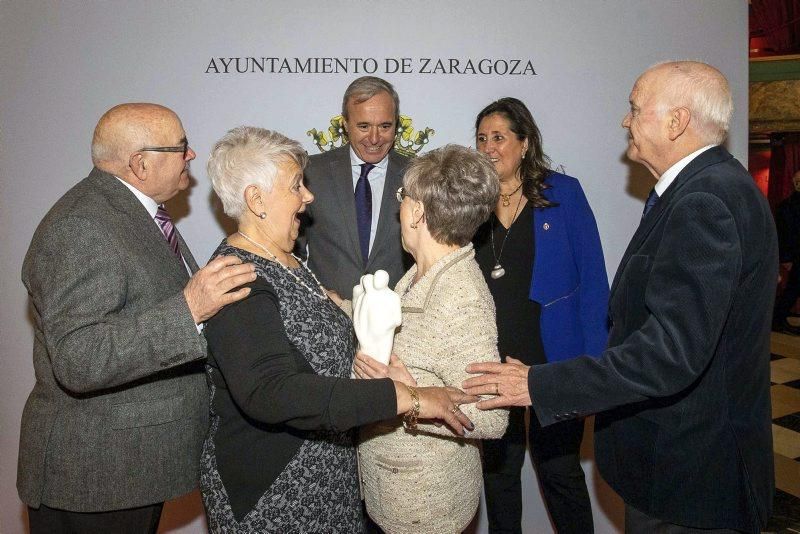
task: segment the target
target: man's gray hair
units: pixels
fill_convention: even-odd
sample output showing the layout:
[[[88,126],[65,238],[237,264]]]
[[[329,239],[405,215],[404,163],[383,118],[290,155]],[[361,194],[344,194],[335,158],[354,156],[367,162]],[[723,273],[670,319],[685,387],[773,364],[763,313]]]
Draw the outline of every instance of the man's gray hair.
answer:
[[[262,128],[247,126],[240,126],[227,132],[213,147],[207,166],[207,172],[215,192],[220,199],[225,213],[236,220],[240,218],[246,207],[244,195],[245,189],[251,185],[256,185],[265,192],[271,191],[281,163],[292,161],[299,165],[301,169],[305,168],[308,158],[307,153],[299,143],[279,133]]]
[[[395,110],[395,123],[399,124],[400,103],[398,95],[391,83],[378,77],[370,76],[364,76],[355,80],[349,85],[344,94],[342,102],[342,115],[347,121],[348,115],[347,106],[351,98],[355,104],[359,104],[368,100],[380,92],[387,92],[391,97],[393,101]]]
[[[404,191],[414,200],[424,203],[426,224],[432,237],[440,244],[463,246],[470,242],[479,226],[486,221],[495,207],[499,194],[499,179],[494,166],[486,155],[475,150],[450,144],[412,160],[408,165],[403,178]]]
[[[677,61],[664,63],[653,67],[669,69],[663,93],[660,97],[662,112],[674,106],[686,106],[690,110],[692,121],[690,125],[707,144],[721,144],[727,136],[730,120],[733,110],[733,101],[728,81],[719,70],[705,63],[693,61]]]

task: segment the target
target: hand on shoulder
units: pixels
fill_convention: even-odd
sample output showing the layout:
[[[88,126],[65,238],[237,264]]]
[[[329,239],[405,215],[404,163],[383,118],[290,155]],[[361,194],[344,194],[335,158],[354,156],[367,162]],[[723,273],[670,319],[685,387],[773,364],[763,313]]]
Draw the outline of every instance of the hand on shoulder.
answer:
[[[235,256],[218,256],[194,274],[189,281],[183,291],[187,303],[196,324],[200,324],[213,316],[224,306],[245,298],[250,292],[250,288],[235,289],[256,279],[255,269],[252,264],[243,262]]]

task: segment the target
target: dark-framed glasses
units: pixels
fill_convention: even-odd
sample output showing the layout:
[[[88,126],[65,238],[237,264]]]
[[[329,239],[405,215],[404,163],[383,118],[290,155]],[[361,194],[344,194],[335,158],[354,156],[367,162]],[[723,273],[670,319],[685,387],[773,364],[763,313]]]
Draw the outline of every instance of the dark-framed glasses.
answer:
[[[396,198],[399,203],[402,203],[404,197],[409,197],[410,199],[410,195],[404,191],[404,189],[401,185],[396,192]]]
[[[166,152],[182,153],[184,159],[186,158],[188,151],[189,147],[188,140],[183,142],[181,145],[175,146],[149,147],[144,147],[139,150],[141,151]]]

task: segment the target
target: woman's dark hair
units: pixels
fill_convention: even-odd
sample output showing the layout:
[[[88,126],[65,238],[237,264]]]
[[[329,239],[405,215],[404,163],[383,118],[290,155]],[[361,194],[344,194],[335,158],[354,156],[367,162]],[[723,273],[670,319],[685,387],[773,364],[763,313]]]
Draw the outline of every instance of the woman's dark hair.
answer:
[[[520,141],[528,140],[528,146],[525,154],[520,164],[520,174],[522,181],[522,192],[531,204],[535,207],[549,207],[555,204],[543,197],[542,191],[547,187],[544,183],[545,178],[551,171],[549,158],[543,152],[541,134],[530,112],[523,102],[513,97],[504,97],[489,104],[478,114],[475,123],[476,133],[484,117],[496,114],[503,116],[509,123],[510,130],[515,133]]]

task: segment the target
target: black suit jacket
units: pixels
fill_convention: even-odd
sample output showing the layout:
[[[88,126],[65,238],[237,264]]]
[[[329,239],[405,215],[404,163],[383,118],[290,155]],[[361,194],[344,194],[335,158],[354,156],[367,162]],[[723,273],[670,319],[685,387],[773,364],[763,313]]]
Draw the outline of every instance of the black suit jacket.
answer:
[[[376,233],[367,263],[364,265],[360,251],[356,217],[349,144],[326,153],[312,156],[305,171],[306,185],[315,196],[315,201],[308,206],[303,228],[303,239],[299,240],[301,249],[307,242],[309,254],[309,268],[314,272],[325,287],[336,291],[345,298],[352,299],[352,290],[364,273],[373,273],[379,269],[386,270],[390,277],[390,288],[395,285],[412,263],[410,256],[403,251],[400,237],[399,208],[395,193],[402,184],[402,176],[409,159],[390,150]]]
[[[618,268],[610,296],[611,331],[608,349],[597,359],[582,357],[565,362],[533,367],[528,380],[534,408],[542,425],[597,412],[595,436],[596,460],[601,474],[626,502],[652,516],[672,523],[701,528],[727,528],[755,532],[769,519],[774,485],[771,435],[769,347],[770,322],[777,272],[777,240],[768,205],[744,168],[722,147],[713,147],[693,160],[677,177],[637,230]]]
[[[800,257],[800,192],[795,191],[788,197],[778,204],[775,213],[775,218],[779,241],[779,254],[781,262],[797,262]]]

